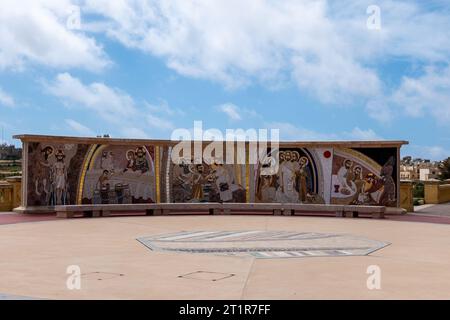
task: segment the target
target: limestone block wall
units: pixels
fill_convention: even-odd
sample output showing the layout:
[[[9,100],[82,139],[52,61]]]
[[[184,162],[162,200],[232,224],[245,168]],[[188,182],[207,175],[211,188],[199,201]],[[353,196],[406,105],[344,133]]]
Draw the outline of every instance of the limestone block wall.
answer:
[[[413,189],[413,185],[411,181],[401,181],[400,186],[400,207],[407,210],[407,212],[414,212],[414,208]]]
[[[13,209],[12,205],[13,189],[12,185],[8,183],[5,181],[0,181],[0,212],[5,211],[10,211]]]
[[[431,181],[429,182],[425,182],[425,186],[424,184],[425,190],[424,189],[425,196],[425,203],[428,204],[436,204],[450,202],[450,184],[435,181]]]
[[[10,177],[5,179],[5,181],[0,181],[0,211],[10,211],[15,208],[21,206],[21,177]]]

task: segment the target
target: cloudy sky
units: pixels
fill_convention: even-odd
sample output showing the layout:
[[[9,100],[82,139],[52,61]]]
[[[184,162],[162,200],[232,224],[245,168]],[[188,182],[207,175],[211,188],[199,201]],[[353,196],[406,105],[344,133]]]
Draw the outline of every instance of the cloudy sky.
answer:
[[[434,159],[450,156],[450,3],[446,0],[412,1],[366,0],[181,0],[167,1],[121,0],[0,0],[0,120],[7,142],[15,143],[10,136],[22,133],[89,136],[107,133],[114,137],[169,138],[175,128],[192,128],[194,120],[202,120],[204,128],[280,128],[281,138],[288,140],[342,140],[405,139],[412,143],[402,153]]]

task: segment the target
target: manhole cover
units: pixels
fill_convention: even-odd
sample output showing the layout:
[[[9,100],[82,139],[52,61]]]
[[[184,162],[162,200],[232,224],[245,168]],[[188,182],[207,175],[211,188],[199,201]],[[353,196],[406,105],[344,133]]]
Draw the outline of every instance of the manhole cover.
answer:
[[[176,233],[138,238],[137,240],[152,250],[183,253],[227,255],[236,256],[252,256],[258,258],[290,258],[336,256],[358,256],[367,255],[390,244],[388,243],[350,235],[306,232],[278,231],[255,231],[184,231]]]

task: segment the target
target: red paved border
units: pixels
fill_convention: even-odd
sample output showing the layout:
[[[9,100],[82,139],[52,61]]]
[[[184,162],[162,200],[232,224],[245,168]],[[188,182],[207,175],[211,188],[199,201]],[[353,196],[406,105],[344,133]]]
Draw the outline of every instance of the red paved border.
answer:
[[[0,213],[0,225],[33,222],[46,221],[59,220],[54,213],[36,214],[25,214],[9,212],[7,213]],[[439,224],[450,224],[450,217],[444,217],[413,214],[407,214],[405,215],[390,215],[386,216],[386,220],[410,222],[434,223]],[[113,214],[112,217],[117,216],[140,216],[136,213],[126,212],[118,212],[117,214]],[[339,219],[344,219],[342,218],[337,218],[318,213],[312,213],[304,216],[313,217],[325,217]],[[246,212],[245,215],[266,215],[264,212]],[[196,215],[201,212],[187,212],[183,215]],[[184,213],[175,213],[172,216],[180,215]],[[209,215],[204,213],[201,215]]]
[[[42,214],[31,214],[9,213],[1,213],[0,216],[0,225],[11,224],[21,223],[32,222],[47,221],[59,219],[58,217],[57,219],[54,213]]]
[[[419,222],[431,223],[442,224],[450,224],[450,217],[444,217],[434,216],[413,214],[405,214],[407,215],[391,216],[390,216],[385,217],[389,220],[398,221]]]

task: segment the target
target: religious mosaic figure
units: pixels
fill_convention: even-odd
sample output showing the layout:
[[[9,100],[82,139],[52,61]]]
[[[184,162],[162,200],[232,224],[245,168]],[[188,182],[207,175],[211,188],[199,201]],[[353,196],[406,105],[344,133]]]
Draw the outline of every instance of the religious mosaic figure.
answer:
[[[364,182],[364,194],[365,204],[373,204],[387,206],[394,206],[396,203],[396,189],[395,182],[392,176],[393,170],[395,163],[394,157],[391,157],[382,168],[380,173],[380,177],[378,177],[374,174],[369,174],[366,178]]]
[[[128,146],[113,145],[113,146],[101,146],[101,157],[96,158],[95,153],[89,164],[89,170],[87,170],[84,182],[82,199],[83,203],[121,204],[126,203],[150,203],[155,201],[155,175],[152,156],[146,146],[138,146],[130,150]]]
[[[280,151],[276,150],[271,152],[262,159],[261,164],[257,171],[256,192],[256,201],[262,203],[325,203],[323,197],[317,193],[314,188],[315,183],[312,176],[313,164],[307,155],[307,151],[300,149],[285,149]],[[274,153],[278,155],[278,171],[270,170],[265,170],[265,166],[272,164],[273,156],[268,155]],[[272,174],[267,174],[269,172]]]
[[[114,157],[112,152],[110,152],[104,151],[102,154],[101,163],[100,168],[101,166],[101,169],[107,170],[111,172],[115,171],[114,170]]]
[[[199,202],[203,200],[204,194],[203,188],[204,178],[203,176],[204,172],[204,167],[201,163],[192,167],[194,169],[190,172],[192,173],[192,194],[191,199],[196,202]]]
[[[28,203],[34,205],[49,206],[73,204],[72,200],[76,197],[76,179],[79,173],[78,164],[83,161],[83,154],[84,148],[74,144],[38,143],[30,143],[29,149],[28,162],[29,177],[28,186]],[[75,174],[70,175],[70,170],[74,170],[75,167]]]
[[[135,166],[135,152],[132,150],[128,150],[126,154],[127,164],[125,170],[124,168],[124,172],[128,171],[129,170],[134,170]]]
[[[135,156],[136,154],[135,162],[135,166],[134,171],[141,171],[141,173],[144,173],[148,171],[149,169],[149,165],[145,155],[147,155],[146,154],[143,147],[139,147],[136,149]]]
[[[363,155],[353,151],[340,151],[335,157],[335,163],[333,166],[332,182],[333,188],[331,196],[331,203],[338,204],[369,205],[396,206],[396,187],[394,178],[392,176],[395,164],[395,158],[391,156],[382,167],[372,160]],[[341,162],[339,169],[335,166]],[[348,155],[343,154],[348,152]]]
[[[299,161],[298,180],[298,184],[300,200],[302,203],[307,201],[308,190],[307,189],[307,177],[306,168],[309,163],[309,160],[305,157],[301,157]]]
[[[213,165],[213,172],[215,180],[216,187],[218,191],[221,202],[228,202],[232,201],[233,197],[233,191],[239,190],[237,186],[233,184],[232,178],[229,171],[225,167],[223,164],[218,163]]]
[[[395,164],[395,157],[390,157],[390,158],[383,167],[380,174],[381,175],[381,179],[383,183],[383,193],[380,199],[379,204],[387,206],[391,206],[396,204],[396,188],[395,181],[393,177],[393,172]]]
[[[182,160],[180,164],[174,164],[172,168],[172,201],[177,202],[245,202],[245,191],[243,187],[235,181],[235,165],[224,165],[221,160],[215,159],[209,164],[204,162],[201,164],[191,164],[187,161]]]
[[[353,164],[352,160],[346,159],[345,159],[342,166],[339,170],[337,174],[338,179],[339,183],[339,192],[344,195],[350,195],[351,193],[352,188],[350,184],[351,182],[351,171]]]
[[[261,202],[266,203],[270,203],[275,202],[276,198],[276,180],[275,176],[271,175],[263,175],[261,177],[257,191],[257,198],[261,200]]]
[[[280,164],[279,173],[279,186],[277,190],[276,196],[277,202],[284,203],[295,203],[299,202],[299,194],[296,188],[296,180],[299,167],[298,162],[292,162],[291,153],[290,151],[285,151],[284,154],[283,160]]]
[[[45,199],[45,204],[50,205],[52,204],[53,192],[53,183],[52,168],[51,170],[52,165],[50,161],[50,156],[52,156],[54,152],[54,148],[47,146],[41,150],[41,154],[44,160],[39,161],[38,165],[40,169],[40,180],[38,177],[35,181],[35,191],[36,195],[40,196],[44,195]]]
[[[56,204],[59,205],[66,204],[67,178],[67,173],[66,166],[64,162],[65,157],[66,157],[62,150],[58,150],[55,154],[56,162],[53,167],[54,183],[56,194]]]

